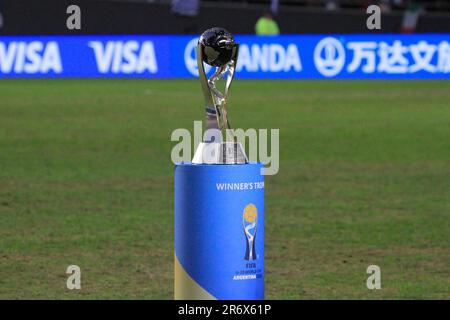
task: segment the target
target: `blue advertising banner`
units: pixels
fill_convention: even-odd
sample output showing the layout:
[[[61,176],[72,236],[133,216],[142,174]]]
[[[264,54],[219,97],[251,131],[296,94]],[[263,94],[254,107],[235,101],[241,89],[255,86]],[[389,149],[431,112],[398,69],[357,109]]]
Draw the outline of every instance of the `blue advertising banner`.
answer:
[[[240,45],[236,77],[255,79],[263,78],[282,79],[450,79],[450,34],[420,34],[414,35],[379,34],[375,35],[311,35],[255,36],[235,36]],[[198,73],[195,57],[195,47],[198,39],[193,36],[141,35],[98,36],[0,36],[0,78],[41,77],[89,77],[186,78],[196,77]]]

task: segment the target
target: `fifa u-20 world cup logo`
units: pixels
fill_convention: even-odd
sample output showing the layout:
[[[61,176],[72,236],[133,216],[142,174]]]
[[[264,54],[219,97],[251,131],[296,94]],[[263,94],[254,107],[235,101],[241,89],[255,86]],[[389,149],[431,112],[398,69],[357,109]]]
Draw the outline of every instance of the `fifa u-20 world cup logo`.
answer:
[[[245,260],[256,260],[255,241],[256,234],[257,228],[257,209],[255,205],[250,203],[244,208],[243,215],[243,226],[247,244],[246,249]]]

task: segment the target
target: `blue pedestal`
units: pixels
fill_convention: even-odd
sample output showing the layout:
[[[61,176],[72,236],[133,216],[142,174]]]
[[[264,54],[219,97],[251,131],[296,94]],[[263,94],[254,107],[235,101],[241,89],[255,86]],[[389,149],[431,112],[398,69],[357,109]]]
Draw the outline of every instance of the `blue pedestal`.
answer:
[[[183,163],[175,166],[175,299],[264,299],[264,177],[261,173],[262,164],[257,163],[230,165],[210,165]]]

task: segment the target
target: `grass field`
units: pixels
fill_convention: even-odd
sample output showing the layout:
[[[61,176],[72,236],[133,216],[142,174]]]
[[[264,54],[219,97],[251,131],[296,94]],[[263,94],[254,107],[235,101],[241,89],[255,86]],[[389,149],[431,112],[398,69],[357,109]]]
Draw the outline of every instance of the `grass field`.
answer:
[[[266,296],[270,299],[365,299],[450,298],[450,81],[329,81],[237,81],[233,85],[229,108],[232,125],[244,128],[280,128],[280,173],[266,178]],[[172,130],[181,127],[192,129],[194,120],[203,117],[203,101],[198,81],[100,80],[2,80],[0,84],[0,298],[63,299],[171,299],[173,294],[173,165],[170,159]],[[71,264],[79,265],[82,272],[82,290],[66,290],[66,267]],[[366,267],[372,264],[380,266],[382,274],[382,290],[366,289]]]

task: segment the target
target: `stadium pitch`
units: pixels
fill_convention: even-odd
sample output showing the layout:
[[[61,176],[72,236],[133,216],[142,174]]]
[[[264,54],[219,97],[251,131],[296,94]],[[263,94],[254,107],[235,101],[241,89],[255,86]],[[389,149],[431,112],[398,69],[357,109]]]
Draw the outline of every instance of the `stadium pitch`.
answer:
[[[270,299],[367,299],[450,298],[450,226],[450,81],[248,81],[236,79],[230,97],[230,119],[235,128],[280,128],[280,172],[266,178],[266,296]],[[80,80],[1,80],[0,88],[0,299],[63,299],[171,299],[173,295],[173,165],[170,159],[172,129],[192,128],[192,121],[203,117],[203,99],[198,80]],[[81,267],[81,290],[67,290],[65,268],[74,264]],[[366,286],[368,265],[378,265],[381,269],[381,290],[369,290]]]

